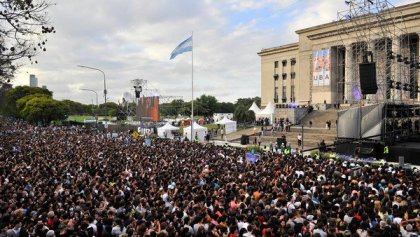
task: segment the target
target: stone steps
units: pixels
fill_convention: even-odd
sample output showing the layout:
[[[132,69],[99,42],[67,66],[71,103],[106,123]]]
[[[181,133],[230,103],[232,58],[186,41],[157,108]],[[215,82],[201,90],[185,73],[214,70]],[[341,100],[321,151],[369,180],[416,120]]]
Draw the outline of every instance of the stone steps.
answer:
[[[303,118],[300,122],[302,124],[309,127],[309,121],[312,121],[312,127],[316,127],[325,128],[326,121],[331,121],[331,127],[336,127],[335,125],[335,121],[336,121],[338,116],[337,115],[338,110],[332,109],[323,111],[315,110],[310,113]]]

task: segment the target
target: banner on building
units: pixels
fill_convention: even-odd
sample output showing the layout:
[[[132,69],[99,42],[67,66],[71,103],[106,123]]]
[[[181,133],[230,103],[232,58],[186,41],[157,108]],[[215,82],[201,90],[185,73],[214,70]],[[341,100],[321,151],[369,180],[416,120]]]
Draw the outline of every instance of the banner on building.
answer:
[[[159,97],[157,96],[149,96],[147,97],[143,96],[138,99],[138,103],[137,107],[136,114],[138,120],[144,122],[151,121],[156,122],[160,120],[159,113]]]
[[[328,49],[323,49],[321,50],[313,51],[312,59],[313,61],[313,86],[329,86],[330,84],[331,72],[330,50]]]

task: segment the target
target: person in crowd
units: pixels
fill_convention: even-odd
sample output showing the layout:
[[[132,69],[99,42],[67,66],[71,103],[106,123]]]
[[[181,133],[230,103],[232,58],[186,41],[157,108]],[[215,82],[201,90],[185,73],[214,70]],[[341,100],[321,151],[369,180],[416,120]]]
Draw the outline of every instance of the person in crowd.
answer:
[[[300,147],[302,144],[302,135],[300,132],[297,137],[298,146]]]
[[[80,127],[39,127],[15,120],[6,120],[0,122],[0,236],[201,236],[379,236],[417,236],[420,228],[420,216],[419,190],[420,174],[415,167],[410,170],[387,164],[376,166],[368,164],[293,154],[261,153],[256,164],[244,161],[246,151],[240,148],[165,139],[153,138],[152,146],[144,146],[142,136],[127,144],[124,140],[132,135],[126,131],[107,139],[106,134],[96,133]],[[351,171],[357,166],[362,172],[356,174]]]

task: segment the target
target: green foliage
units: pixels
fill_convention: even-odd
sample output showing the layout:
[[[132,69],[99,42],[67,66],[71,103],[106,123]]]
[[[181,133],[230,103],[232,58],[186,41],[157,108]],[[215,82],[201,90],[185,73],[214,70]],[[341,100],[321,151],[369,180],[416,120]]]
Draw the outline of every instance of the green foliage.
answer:
[[[71,115],[67,117],[66,120],[67,121],[83,122],[86,120],[92,120],[96,119],[92,116],[79,116]]]
[[[7,104],[7,98],[6,96],[8,91],[12,89],[11,84],[6,83],[2,83],[0,80],[0,114],[5,114],[5,112]]]
[[[27,101],[23,109],[20,111],[22,116],[28,121],[34,123],[41,123],[45,125],[49,124],[52,120],[60,120],[65,119],[67,112],[66,107],[62,102],[54,100],[54,99],[46,97],[35,97],[28,101]]]
[[[330,153],[319,152],[318,150],[314,150],[310,152],[310,156],[315,157],[317,157],[319,153],[319,156],[319,157],[323,159],[329,159],[330,157]]]
[[[233,103],[229,102],[220,102],[218,106],[219,108],[217,112],[220,113],[234,113],[235,109],[235,105]]]
[[[234,118],[235,119],[240,123],[246,123],[250,122],[255,121],[255,115],[253,111],[248,111],[254,101],[260,108],[261,101],[261,97],[255,97],[253,98],[239,98],[236,103],[235,105]]]
[[[226,102],[219,102],[214,96],[208,95],[203,94],[194,101],[194,115],[203,116],[211,116],[215,113],[232,113],[236,114],[235,118],[240,122],[249,122],[254,120],[255,116],[252,111],[248,111],[249,107],[253,104],[254,100],[259,107],[261,103],[261,97],[247,98],[242,98],[238,99],[236,103]],[[160,113],[162,117],[174,117],[178,115],[189,116],[191,115],[191,101],[186,102],[182,100],[175,100],[169,103],[164,103],[160,105]]]
[[[255,102],[259,108],[261,105],[261,98],[259,97],[255,97],[253,98],[239,98],[236,103],[235,105],[237,106],[242,105],[248,108],[248,110],[250,106],[251,108],[252,103]]]
[[[160,112],[161,116],[165,117],[168,116],[174,116],[174,117],[180,114],[181,108],[183,107],[184,103],[184,101],[182,100],[174,100],[168,103],[162,103],[160,106]]]
[[[62,102],[68,111],[68,115],[90,115],[95,114],[95,113],[97,109],[95,105],[87,105],[77,102],[70,100],[63,100]]]
[[[179,113],[180,114],[186,116],[190,116],[191,114],[191,102],[184,102],[182,107],[180,108]],[[196,112],[195,114],[197,115]]]
[[[116,108],[112,108],[108,110],[108,116],[114,117],[117,116],[117,109]]]
[[[207,95],[203,94],[205,95],[201,95],[196,101],[196,104],[199,109],[198,111],[200,111],[199,114],[203,116],[211,116],[214,114],[212,113],[217,113],[219,109],[219,104],[217,100],[214,96]]]
[[[259,153],[263,153],[264,152],[263,148],[257,145],[250,145],[246,147],[246,151],[249,152]]]
[[[21,98],[16,101],[16,108],[19,113],[20,117],[21,116],[21,112],[24,108],[27,102],[35,98],[51,98],[51,96],[46,94],[30,94]]]
[[[234,119],[239,122],[242,123],[244,123],[251,122],[255,120],[255,115],[253,111],[249,111],[249,107],[251,106],[245,106],[244,104],[240,104],[236,106],[234,113]]]
[[[101,104],[100,103],[98,111],[98,115],[109,116],[109,111],[112,110],[111,114],[112,113],[115,117],[117,114],[118,108],[118,104],[117,104],[113,102],[109,102]]]
[[[24,97],[29,95],[40,94],[46,95],[50,97],[52,97],[52,92],[47,89],[36,87],[22,86],[18,86],[6,92],[6,106],[4,109],[5,114],[10,116],[14,116],[18,117],[19,115],[19,111],[16,104],[18,100]]]

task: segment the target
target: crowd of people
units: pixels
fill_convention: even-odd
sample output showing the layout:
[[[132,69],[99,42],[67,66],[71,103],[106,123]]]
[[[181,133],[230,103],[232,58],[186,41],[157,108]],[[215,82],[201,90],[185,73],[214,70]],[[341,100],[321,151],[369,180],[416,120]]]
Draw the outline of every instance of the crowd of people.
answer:
[[[415,169],[409,170],[386,164],[382,166],[372,166],[350,161],[330,160],[295,154],[282,155],[269,152],[262,154],[255,164],[246,161],[244,149],[165,139],[152,139],[151,144],[146,144],[142,138],[135,139],[127,132],[112,137],[77,127],[36,127],[23,122],[6,120],[0,123],[0,236],[157,236],[226,236],[231,237],[248,236],[263,237],[280,236],[416,236],[420,227],[419,214],[419,189],[420,173]]]

